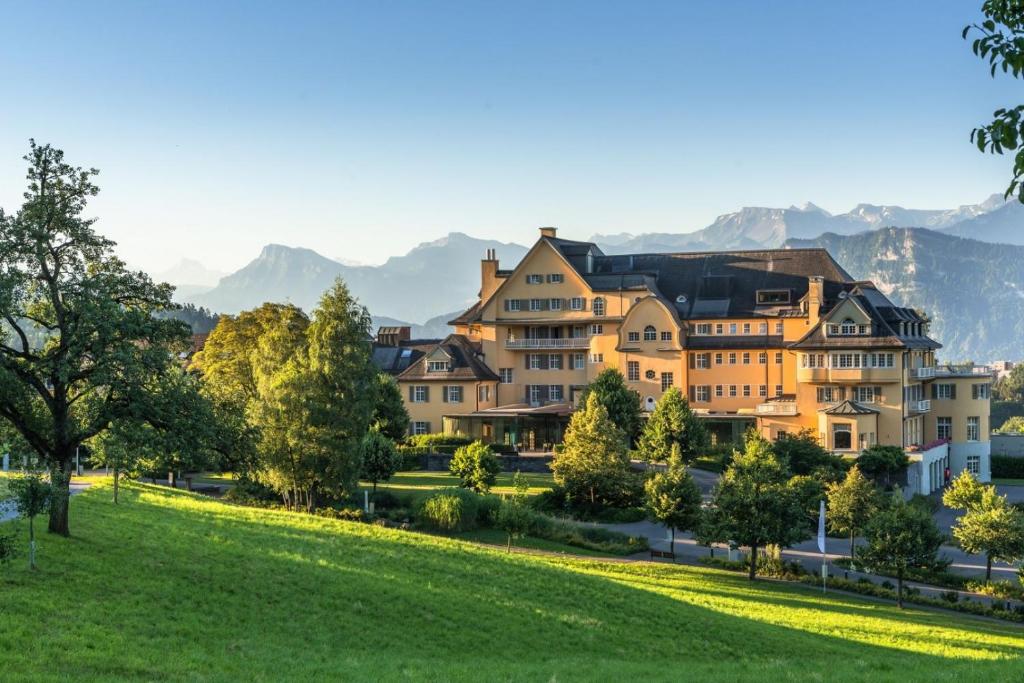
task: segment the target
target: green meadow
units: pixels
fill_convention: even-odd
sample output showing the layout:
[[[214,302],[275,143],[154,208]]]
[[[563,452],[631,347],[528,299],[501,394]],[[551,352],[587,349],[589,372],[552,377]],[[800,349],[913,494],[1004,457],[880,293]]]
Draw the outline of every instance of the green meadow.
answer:
[[[285,512],[233,506],[193,494],[145,484],[126,484],[120,506],[111,503],[109,485],[102,481],[72,500],[72,538],[41,536],[38,572],[28,572],[22,557],[0,569],[0,677],[4,680],[179,680],[202,681],[355,680],[482,680],[565,681],[583,680],[874,681],[1018,681],[1024,678],[1024,629],[953,614],[912,610],[771,582],[748,583],[742,576],[706,568],[507,553],[467,542]],[[13,522],[21,534],[28,533],[25,522]]]

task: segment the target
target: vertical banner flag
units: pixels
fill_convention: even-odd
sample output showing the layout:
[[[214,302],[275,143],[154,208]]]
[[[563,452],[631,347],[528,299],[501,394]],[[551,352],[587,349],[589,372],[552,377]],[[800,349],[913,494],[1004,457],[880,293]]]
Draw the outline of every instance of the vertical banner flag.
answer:
[[[823,555],[825,552],[825,500],[820,500],[818,527],[817,542],[819,550]]]

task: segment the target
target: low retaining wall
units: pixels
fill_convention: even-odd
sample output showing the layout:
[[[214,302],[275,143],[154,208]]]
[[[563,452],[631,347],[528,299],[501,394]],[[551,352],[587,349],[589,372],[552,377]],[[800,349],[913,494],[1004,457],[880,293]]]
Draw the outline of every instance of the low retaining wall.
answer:
[[[995,455],[1017,457],[1024,457],[1024,435],[1020,434],[992,434],[990,438],[991,442],[991,455]]]
[[[498,455],[497,457],[502,466],[502,471],[510,472],[551,473],[550,464],[554,457],[550,455]],[[453,454],[430,453],[420,456],[420,468],[429,471],[448,471]]]

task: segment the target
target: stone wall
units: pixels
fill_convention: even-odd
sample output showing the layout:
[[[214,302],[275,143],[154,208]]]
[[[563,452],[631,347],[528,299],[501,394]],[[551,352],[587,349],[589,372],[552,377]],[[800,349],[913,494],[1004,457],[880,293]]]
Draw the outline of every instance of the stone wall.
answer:
[[[509,472],[551,473],[550,467],[553,457],[549,455],[498,455],[498,460],[502,463],[502,471]],[[451,454],[431,453],[420,456],[420,465],[422,469],[429,471],[448,471],[450,462],[453,457]]]

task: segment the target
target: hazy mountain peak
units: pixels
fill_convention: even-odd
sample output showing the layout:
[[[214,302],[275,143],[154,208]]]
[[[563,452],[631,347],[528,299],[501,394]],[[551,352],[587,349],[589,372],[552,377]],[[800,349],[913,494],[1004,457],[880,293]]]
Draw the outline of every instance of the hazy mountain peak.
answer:
[[[189,258],[183,258],[166,270],[157,272],[152,275],[155,280],[161,282],[167,282],[177,287],[186,286],[214,286],[227,273],[209,268],[195,259]]]

